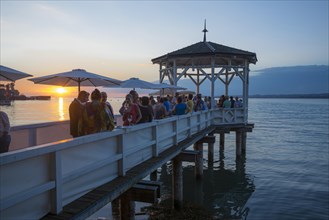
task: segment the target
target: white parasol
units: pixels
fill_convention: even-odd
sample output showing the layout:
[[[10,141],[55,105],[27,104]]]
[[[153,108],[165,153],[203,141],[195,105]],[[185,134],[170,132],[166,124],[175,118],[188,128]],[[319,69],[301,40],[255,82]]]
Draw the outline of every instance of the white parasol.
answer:
[[[26,73],[13,69],[6,67],[2,65],[0,65],[0,81],[10,81],[15,82],[17,80],[27,77],[31,77],[32,75]]]
[[[73,69],[72,71],[55,74],[50,75],[46,76],[38,77],[30,79],[29,80],[34,82],[35,84],[39,84],[54,85],[66,87],[67,86],[78,86],[78,89],[80,93],[80,86],[95,86],[93,87],[102,86],[113,85],[117,86],[120,85],[121,81],[119,80],[103,76],[93,73],[88,72],[82,69]]]

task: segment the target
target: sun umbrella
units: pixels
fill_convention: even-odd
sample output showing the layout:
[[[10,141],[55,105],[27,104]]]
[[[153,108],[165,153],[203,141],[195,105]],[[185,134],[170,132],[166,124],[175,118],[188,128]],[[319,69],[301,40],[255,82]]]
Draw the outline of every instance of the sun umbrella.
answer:
[[[10,81],[15,82],[17,80],[27,77],[31,77],[32,75],[19,71],[6,67],[2,65],[0,65],[0,81]]]
[[[178,90],[185,90],[187,89],[179,86],[177,86],[164,83],[159,83],[161,84],[155,84],[155,89],[161,89],[160,92],[152,93],[151,94],[157,95],[162,94],[160,95],[170,94],[172,95],[174,93]]]
[[[179,86],[172,85],[165,83],[161,83],[159,84],[153,84],[155,85],[154,88],[155,89],[165,89],[180,90],[185,90],[187,89]]]
[[[34,82],[35,84],[39,84],[54,85],[66,87],[67,86],[78,86],[78,90],[80,93],[80,86],[95,86],[95,87],[99,86],[116,85],[120,85],[121,81],[111,78],[92,73],[86,71],[82,69],[73,69],[72,71],[55,74],[50,75],[46,76],[38,77],[30,79],[29,80]]]
[[[132,88],[135,90],[135,88],[148,89],[158,89],[156,88],[155,88],[155,84],[142,80],[141,80],[138,78],[131,78],[129,79],[121,82],[120,86],[113,86],[109,85],[104,87],[109,87]]]
[[[161,95],[159,91],[150,93],[148,94],[152,96],[163,95],[173,95],[176,91],[177,90],[173,90],[168,88],[166,89],[164,89],[161,93]],[[195,92],[187,90],[183,90],[185,91],[178,92],[179,94],[180,95],[195,94]]]

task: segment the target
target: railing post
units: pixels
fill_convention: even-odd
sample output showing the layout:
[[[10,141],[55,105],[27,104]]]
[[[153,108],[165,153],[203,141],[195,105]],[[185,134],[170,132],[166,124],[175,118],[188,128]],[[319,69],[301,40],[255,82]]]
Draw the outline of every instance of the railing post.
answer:
[[[29,130],[29,140],[28,138],[29,142],[29,147],[34,146],[38,145],[37,144],[37,135],[36,128],[32,128],[30,129]]]
[[[198,124],[197,132],[199,132],[201,129],[201,114],[202,113],[198,112],[197,120]]]
[[[175,116],[176,118],[174,122],[174,126],[173,124],[174,128],[175,135],[174,138],[174,145],[177,145],[178,143],[178,116]]]
[[[236,123],[237,121],[237,110],[235,108],[233,109],[234,117],[233,122]]]
[[[126,158],[124,150],[125,140],[124,136],[126,131],[124,129],[124,133],[119,135],[118,147],[117,152],[118,150],[118,153],[122,155],[122,157],[118,162],[118,175],[121,176],[125,176],[125,156]]]
[[[190,137],[191,137],[191,122],[192,114],[189,115],[191,116],[189,116],[187,121],[188,125],[188,129],[189,127],[188,132],[187,136]]]
[[[56,214],[60,213],[62,210],[62,176],[61,157],[61,153],[60,151],[56,151],[50,154],[50,171],[51,179],[55,181],[55,188],[51,190],[51,213]]]
[[[153,157],[157,157],[158,155],[158,134],[157,136],[158,132],[158,124],[154,125],[156,126],[152,126],[152,138],[155,142],[155,143],[152,148],[152,155]]]

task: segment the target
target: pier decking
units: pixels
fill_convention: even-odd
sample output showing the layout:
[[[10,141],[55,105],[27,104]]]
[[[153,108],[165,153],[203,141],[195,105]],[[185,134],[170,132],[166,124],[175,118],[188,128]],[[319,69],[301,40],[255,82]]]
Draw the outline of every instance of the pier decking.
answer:
[[[243,134],[252,130],[253,125],[247,123],[245,109],[213,109],[180,116],[176,116],[130,127],[120,127],[111,132],[100,133],[72,139],[68,138],[69,126],[67,122],[46,123],[41,125],[23,126],[13,129],[12,135],[16,146],[19,150],[0,155],[1,177],[0,201],[1,218],[46,219],[84,219],[131,188],[135,184],[168,161],[178,157],[185,149],[194,144],[209,134],[220,133],[221,137],[227,132],[235,131],[237,135],[237,157],[243,152],[245,142]],[[53,141],[49,144],[46,139]],[[61,131],[57,135],[56,131]]]

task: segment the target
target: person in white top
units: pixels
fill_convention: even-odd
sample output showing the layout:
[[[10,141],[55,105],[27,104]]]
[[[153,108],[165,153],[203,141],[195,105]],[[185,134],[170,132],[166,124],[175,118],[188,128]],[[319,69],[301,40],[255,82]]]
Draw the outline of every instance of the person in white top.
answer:
[[[11,137],[9,131],[10,133],[10,122],[8,116],[5,112],[1,111],[0,112],[0,153],[4,153],[9,151],[9,146],[11,141]]]

